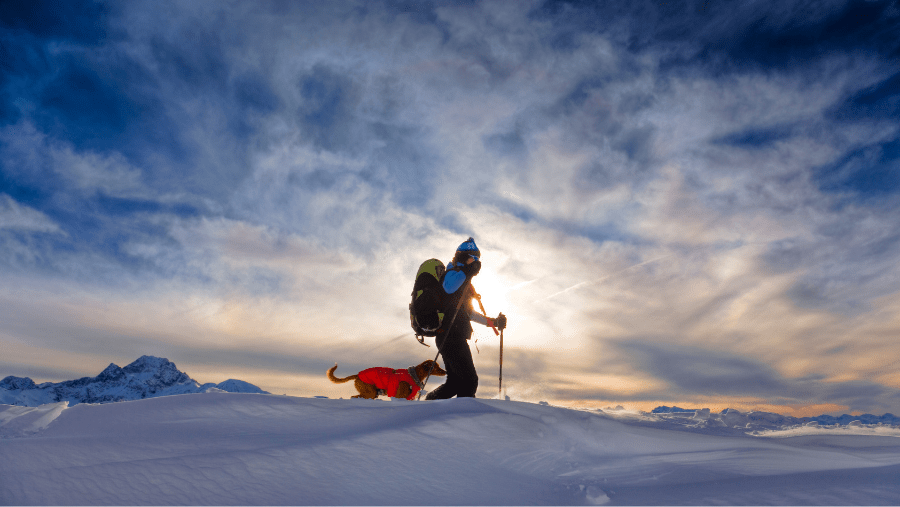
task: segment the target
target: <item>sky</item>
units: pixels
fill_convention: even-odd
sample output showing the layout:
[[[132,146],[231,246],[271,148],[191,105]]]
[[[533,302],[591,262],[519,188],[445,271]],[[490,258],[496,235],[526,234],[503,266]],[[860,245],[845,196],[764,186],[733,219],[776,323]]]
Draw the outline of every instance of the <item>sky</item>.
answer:
[[[733,2],[428,1],[242,2],[203,1],[53,2],[10,0],[0,9],[0,375],[29,376],[41,383],[97,374],[111,362],[124,366],[143,354],[167,357],[200,383],[239,378],[276,394],[341,396],[351,394],[325,380],[324,371],[337,362],[340,376],[371,366],[407,367],[435,355],[413,339],[407,308],[417,265],[432,256],[448,262],[459,244],[472,235],[482,251],[483,269],[475,281],[489,315],[508,314],[503,353],[503,387],[510,398],[573,406],[648,409],[661,405],[762,410],[800,416],[828,413],[900,413],[900,38],[900,1]],[[498,395],[499,340],[483,326],[472,337],[481,398]]]

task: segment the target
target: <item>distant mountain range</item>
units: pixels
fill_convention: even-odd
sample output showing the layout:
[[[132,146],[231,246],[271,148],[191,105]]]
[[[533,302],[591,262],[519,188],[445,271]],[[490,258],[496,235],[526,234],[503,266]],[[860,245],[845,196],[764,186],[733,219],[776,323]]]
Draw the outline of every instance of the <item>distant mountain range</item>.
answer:
[[[900,425],[900,418],[890,413],[886,413],[880,416],[871,414],[855,415],[844,414],[840,416],[823,415],[798,418],[780,414],[765,412],[743,412],[733,409],[726,409],[721,412],[711,412],[709,408],[699,409],[686,409],[678,407],[659,406],[650,412],[660,420],[687,430],[697,430],[708,434],[712,430],[721,429],[726,432],[736,429],[756,431],[801,426],[851,426],[874,425],[895,426]]]
[[[90,403],[95,404],[135,400],[162,396],[208,392],[216,390],[229,392],[271,394],[252,384],[240,380],[230,379],[218,384],[211,383],[201,384],[182,372],[168,359],[145,355],[123,368],[112,363],[97,376],[54,383],[48,382],[37,385],[31,378],[9,376],[0,381],[0,404],[26,406],[32,407],[55,402],[68,401],[70,406],[80,403]]]

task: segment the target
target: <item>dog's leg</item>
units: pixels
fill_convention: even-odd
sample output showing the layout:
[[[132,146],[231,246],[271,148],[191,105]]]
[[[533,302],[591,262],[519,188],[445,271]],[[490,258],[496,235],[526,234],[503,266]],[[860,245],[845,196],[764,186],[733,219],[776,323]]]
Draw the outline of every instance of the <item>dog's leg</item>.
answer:
[[[405,381],[400,381],[396,391],[396,398],[401,398],[405,399],[409,397],[412,392],[411,386]]]
[[[376,399],[378,395],[377,393],[377,389],[374,385],[370,384],[364,382],[358,378],[355,379],[355,386],[360,395],[352,396],[355,398]]]

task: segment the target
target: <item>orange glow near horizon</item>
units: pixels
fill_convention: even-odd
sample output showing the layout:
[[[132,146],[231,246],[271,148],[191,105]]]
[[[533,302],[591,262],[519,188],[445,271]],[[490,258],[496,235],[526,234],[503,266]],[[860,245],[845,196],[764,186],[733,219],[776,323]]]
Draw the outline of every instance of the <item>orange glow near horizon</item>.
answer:
[[[719,413],[727,409],[733,409],[744,413],[755,412],[769,412],[798,418],[819,416],[825,414],[842,414],[859,415],[863,413],[855,411],[849,413],[846,405],[830,404],[798,405],[791,406],[785,405],[777,405],[748,401],[721,402],[722,400],[712,403],[684,401],[676,402],[664,400],[635,402],[631,401],[606,401],[560,400],[555,403],[551,400],[547,401],[565,407],[578,409],[605,410],[621,406],[626,410],[635,411],[649,412],[658,407],[663,406],[677,407],[690,410],[694,409],[698,410],[708,408],[713,413]]]

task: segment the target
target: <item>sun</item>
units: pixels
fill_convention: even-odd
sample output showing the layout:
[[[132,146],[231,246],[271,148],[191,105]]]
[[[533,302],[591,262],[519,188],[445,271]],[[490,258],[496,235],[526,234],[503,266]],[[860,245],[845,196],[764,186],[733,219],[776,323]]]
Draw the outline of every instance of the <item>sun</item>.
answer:
[[[477,276],[473,278],[471,284],[481,296],[481,301],[488,317],[496,317],[498,313],[502,312],[508,315],[513,311],[507,298],[508,292],[508,287],[503,282],[494,270],[488,267],[483,267]],[[480,310],[477,300],[473,300],[473,304],[476,310]]]

